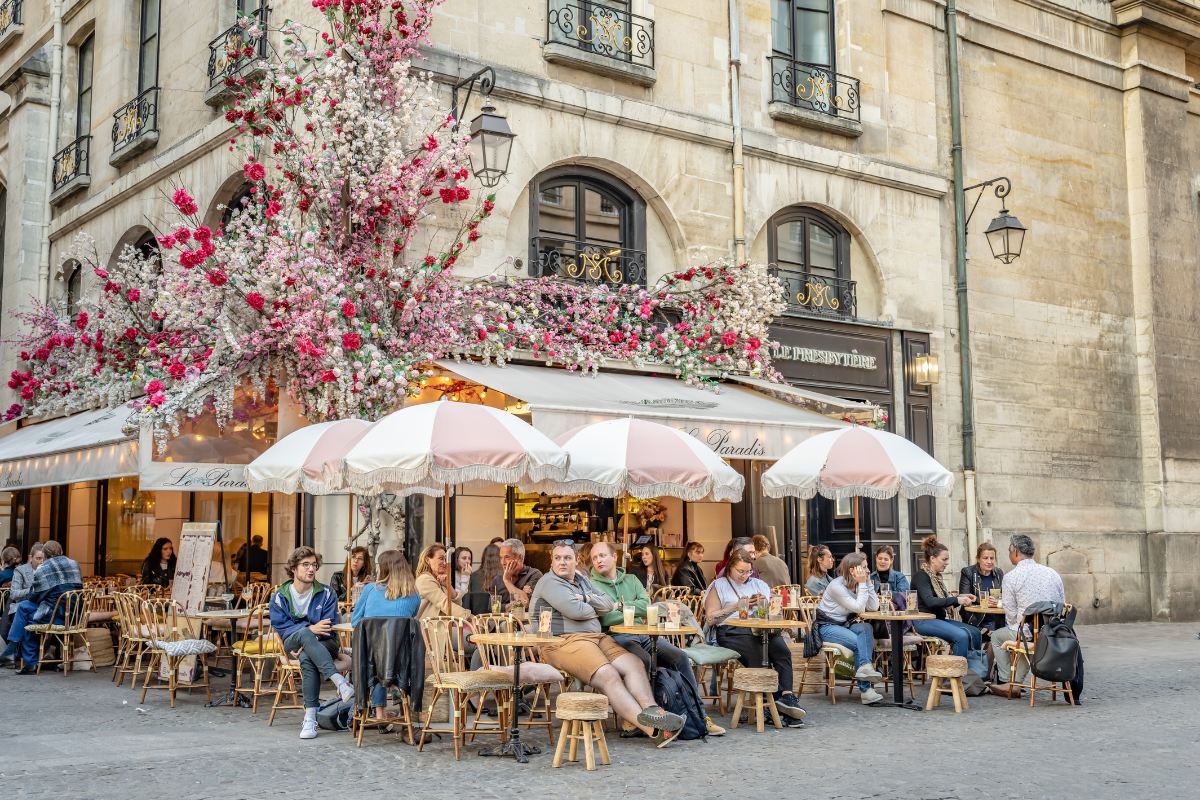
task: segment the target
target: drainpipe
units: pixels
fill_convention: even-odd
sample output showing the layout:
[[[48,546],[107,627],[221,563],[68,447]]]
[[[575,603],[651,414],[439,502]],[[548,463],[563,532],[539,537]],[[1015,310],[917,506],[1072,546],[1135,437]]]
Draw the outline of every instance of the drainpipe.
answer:
[[[51,50],[50,101],[47,147],[47,179],[43,211],[43,220],[38,272],[38,282],[41,302],[49,302],[50,251],[49,231],[51,222],[51,206],[50,197],[52,192],[54,167],[53,158],[56,152],[60,111],[63,62],[63,27],[62,0],[53,0],[53,30]]]
[[[964,489],[966,505],[967,558],[972,558],[978,543],[976,486],[975,481],[975,437],[973,411],[973,389],[967,283],[966,230],[962,131],[956,4],[955,0],[947,0],[945,14],[947,44],[954,201],[956,284],[959,336],[962,409],[962,434]]]
[[[729,58],[731,102],[731,116],[733,131],[732,161],[734,251],[736,262],[741,263],[746,261],[743,143],[740,107],[740,67],[741,63],[739,9],[737,0],[729,0],[728,5],[730,39],[729,46]]]

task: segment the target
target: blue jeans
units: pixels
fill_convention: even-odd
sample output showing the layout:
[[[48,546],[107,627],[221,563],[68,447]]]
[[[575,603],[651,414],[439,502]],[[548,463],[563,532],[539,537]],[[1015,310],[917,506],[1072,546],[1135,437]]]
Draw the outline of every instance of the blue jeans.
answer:
[[[381,684],[375,683],[371,691],[371,704],[373,708],[385,707],[387,703],[387,695],[385,687]]]
[[[305,709],[319,707],[320,686],[323,679],[330,679],[336,672],[334,661],[339,649],[338,640],[334,638],[321,639],[306,626],[288,636],[283,645],[289,653],[302,650],[299,660],[301,670],[303,700]]]
[[[874,634],[872,626],[867,623],[859,622],[847,627],[828,623],[820,625],[819,630],[822,640],[849,648],[854,654],[854,662],[855,670],[866,664],[871,664],[873,660],[874,644]],[[870,681],[859,681],[859,689],[864,692],[870,689]]]
[[[38,661],[38,649],[39,637],[34,634],[26,634],[25,627],[31,620],[38,608],[38,604],[29,600],[23,600],[18,605],[8,632],[8,640],[10,644],[17,646],[17,654],[26,668],[33,669],[37,667]]]
[[[950,643],[953,655],[965,657],[970,650],[977,650],[981,648],[982,642],[982,633],[978,628],[959,621],[935,619],[918,621],[914,623],[915,630],[923,636],[929,636],[941,639]]]

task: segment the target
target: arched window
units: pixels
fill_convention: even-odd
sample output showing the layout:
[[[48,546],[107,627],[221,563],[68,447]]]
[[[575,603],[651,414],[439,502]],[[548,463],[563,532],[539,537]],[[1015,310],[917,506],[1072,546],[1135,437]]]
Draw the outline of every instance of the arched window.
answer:
[[[71,259],[64,264],[62,270],[65,292],[64,300],[65,312],[68,317],[75,317],[79,311],[79,304],[82,297],[82,267],[78,261]]]
[[[234,215],[248,205],[254,199],[253,185],[247,182],[241,185],[222,211],[221,222],[222,229],[227,229]]]
[[[793,207],[777,213],[768,223],[768,259],[778,269],[778,277],[787,285],[789,309],[847,317],[856,316],[855,285],[850,278],[850,238],[848,232],[834,220],[817,210],[805,207]]]
[[[539,175],[530,185],[530,274],[537,276],[557,276],[573,280],[619,284],[644,284],[646,278],[645,230],[645,204],[633,190],[615,178],[595,169],[575,167],[550,170]]]

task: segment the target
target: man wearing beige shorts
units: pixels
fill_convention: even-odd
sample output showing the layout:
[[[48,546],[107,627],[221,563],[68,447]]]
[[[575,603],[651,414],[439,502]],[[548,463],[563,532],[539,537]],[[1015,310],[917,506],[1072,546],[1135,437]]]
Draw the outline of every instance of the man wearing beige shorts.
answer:
[[[551,612],[551,633],[561,638],[561,642],[541,647],[544,661],[593,687],[606,696],[617,715],[653,737],[658,730],[673,732],[683,728],[684,717],[667,711],[655,703],[649,680],[642,662],[602,632],[600,615],[615,609],[614,601],[593,586],[585,576],[576,572],[577,560],[574,545],[569,539],[553,543],[551,572],[538,581],[530,601],[531,620],[539,620],[544,609]]]

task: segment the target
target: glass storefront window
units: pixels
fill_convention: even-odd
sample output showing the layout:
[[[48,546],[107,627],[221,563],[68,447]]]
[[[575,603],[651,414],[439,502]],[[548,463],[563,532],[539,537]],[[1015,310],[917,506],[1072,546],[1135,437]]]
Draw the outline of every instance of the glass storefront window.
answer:
[[[104,512],[106,525],[104,574],[110,576],[115,574],[140,575],[141,564],[155,541],[155,492],[139,491],[137,477],[109,479],[106,505]]]
[[[223,429],[218,426],[215,410],[210,407],[196,417],[180,420],[179,435],[169,439],[161,453],[156,446],[153,457],[158,462],[247,464],[276,442],[278,423],[278,391],[271,383],[265,395],[256,395],[249,386],[238,389],[235,393],[231,418]]]
[[[197,492],[192,495],[191,520],[198,522],[220,522],[230,583],[237,575],[235,556],[255,535],[263,538],[262,548],[270,554],[272,529],[271,520],[271,496],[267,494],[249,494],[242,492]],[[213,560],[214,567],[209,580],[217,581],[222,580],[220,542],[214,547]]]

